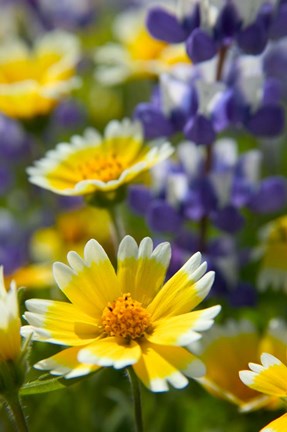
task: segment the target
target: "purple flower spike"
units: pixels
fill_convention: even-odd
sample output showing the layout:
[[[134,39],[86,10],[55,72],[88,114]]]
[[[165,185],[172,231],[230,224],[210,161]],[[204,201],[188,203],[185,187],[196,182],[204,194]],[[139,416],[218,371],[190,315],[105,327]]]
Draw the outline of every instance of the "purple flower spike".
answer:
[[[186,38],[186,34],[181,25],[175,16],[163,8],[155,7],[149,11],[147,18],[146,23],[147,28],[152,36],[157,39],[170,43],[178,43],[183,42]]]
[[[248,307],[246,306],[252,307],[256,306],[257,300],[257,293],[255,287],[248,283],[242,282],[240,282],[238,286],[230,292],[229,297],[229,301],[232,307]]]
[[[165,136],[166,137],[172,135],[174,131],[171,123],[168,119],[164,117],[163,113],[156,107],[151,104],[147,103],[142,103],[137,106],[135,111],[134,116],[137,119],[142,123],[144,129],[145,139],[152,139]]]
[[[267,45],[268,37],[267,31],[265,26],[262,20],[257,20],[256,22],[250,25],[245,28],[239,33],[237,37],[237,41],[239,46],[244,52],[248,54],[255,55],[261,54]]]
[[[286,26],[287,20],[287,4],[281,4],[283,5],[279,6],[278,10],[274,18],[270,28],[270,37],[273,39],[279,39],[286,36],[287,34],[287,24]]]
[[[252,114],[247,122],[247,127],[251,133],[257,136],[264,137],[272,137],[277,136],[282,133],[284,126],[285,117],[284,113],[284,109],[279,105],[272,104],[268,105],[261,106],[254,114]]]
[[[215,27],[214,32],[215,30],[215,36],[217,40],[222,40],[228,42],[233,38],[238,31],[240,24],[240,20],[236,9],[233,4],[229,2],[222,9],[218,17]]]
[[[140,215],[145,215],[148,208],[152,201],[152,195],[150,190],[146,187],[142,185],[134,185],[129,188],[128,195],[128,201],[129,205],[134,212]]]
[[[208,178],[203,178],[195,182],[193,186],[188,193],[186,200],[184,204],[184,213],[186,217],[192,220],[198,220],[202,217],[211,213],[216,210],[217,204],[217,198],[213,187],[210,182]]]
[[[216,137],[215,131],[212,122],[207,118],[201,114],[197,114],[195,117],[188,121],[184,129],[184,132],[187,138],[199,145],[209,145],[213,143]]]
[[[160,232],[176,232],[181,226],[182,220],[177,211],[166,202],[162,200],[156,200],[151,205],[148,210],[147,218],[149,226],[155,231]]]
[[[208,60],[212,58],[216,55],[217,51],[215,42],[211,36],[199,28],[194,30],[187,40],[186,43],[186,50],[188,55],[191,59],[193,63],[199,63]]]
[[[280,81],[274,78],[267,78],[264,84],[263,104],[265,104],[270,105],[279,103],[283,95],[283,90]]]
[[[287,187],[286,180],[282,177],[270,177],[262,181],[258,190],[254,194],[251,198],[249,205],[250,209],[255,212],[265,214],[272,213],[278,211],[283,208],[286,204],[287,200]]]
[[[227,206],[219,210],[213,215],[212,219],[215,226],[220,229],[230,234],[234,234],[242,228],[244,224],[244,219],[240,212],[235,207],[231,205],[227,205]]]

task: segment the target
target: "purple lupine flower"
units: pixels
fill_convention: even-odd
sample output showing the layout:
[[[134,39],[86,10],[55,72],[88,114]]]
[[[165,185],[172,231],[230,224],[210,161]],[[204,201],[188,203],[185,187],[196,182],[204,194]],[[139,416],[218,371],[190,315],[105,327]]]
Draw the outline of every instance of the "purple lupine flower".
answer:
[[[5,273],[9,274],[13,272],[27,261],[28,251],[28,240],[27,233],[23,229],[16,221],[14,217],[10,214],[8,210],[0,209],[0,262],[4,267]]]
[[[13,160],[21,158],[25,153],[28,149],[28,139],[20,123],[0,113],[0,155],[2,160]]]
[[[249,1],[235,0],[225,1],[211,0],[207,3],[197,0],[190,2],[183,0],[178,0],[176,11],[159,6],[155,6],[150,8],[147,18],[147,27],[154,38],[171,43],[185,42],[187,52],[194,64],[212,59],[222,48],[237,44],[241,50],[247,54],[257,55],[262,53],[271,37],[275,38],[285,36],[287,32],[284,19],[286,12],[286,4],[282,0],[276,8],[276,0],[267,0]]]

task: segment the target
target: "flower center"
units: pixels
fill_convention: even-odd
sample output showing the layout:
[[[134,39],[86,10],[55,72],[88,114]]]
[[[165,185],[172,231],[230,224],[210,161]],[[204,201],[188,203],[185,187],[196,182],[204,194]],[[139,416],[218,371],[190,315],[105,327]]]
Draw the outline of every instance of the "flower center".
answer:
[[[79,174],[82,179],[98,179],[104,182],[108,182],[108,181],[117,179],[120,175],[124,169],[122,164],[114,155],[109,158],[101,158],[95,157],[85,161],[78,164],[78,170]]]
[[[150,314],[142,307],[141,303],[131,298],[130,293],[127,293],[113,302],[110,302],[103,312],[102,317],[102,323],[104,331],[107,335],[121,337],[128,339],[134,339],[141,338],[150,325]]]

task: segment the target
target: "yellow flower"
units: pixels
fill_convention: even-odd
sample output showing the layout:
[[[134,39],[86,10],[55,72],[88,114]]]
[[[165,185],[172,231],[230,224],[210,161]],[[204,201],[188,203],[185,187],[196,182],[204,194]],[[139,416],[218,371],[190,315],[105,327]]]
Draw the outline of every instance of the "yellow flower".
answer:
[[[30,49],[22,40],[11,39],[2,44],[0,48],[0,112],[12,117],[19,118],[31,118],[37,115],[47,114],[57,103],[63,96],[70,92],[71,89],[78,85],[78,80],[74,77],[76,64],[79,58],[79,49],[78,42],[75,36],[61,31],[56,31],[47,34],[40,39],[35,44],[34,49]]]
[[[98,66],[96,72],[96,78],[101,82],[105,84],[114,84],[119,83],[131,77],[139,77],[156,76],[171,69],[176,65],[181,64],[192,64],[186,52],[184,43],[171,45],[153,38],[148,32],[145,26],[145,10],[138,9],[126,12],[117,17],[115,24],[115,35],[120,43],[110,43],[97,49],[95,59]]]
[[[240,371],[240,378],[244,384],[251,388],[270,396],[287,400],[287,389],[286,385],[287,379],[287,366],[276,357],[268,353],[263,353],[261,356],[261,364],[249,363],[250,370],[246,370]],[[284,415],[272,422],[260,431],[262,432],[285,432],[287,429],[287,414]]]
[[[117,273],[114,269],[106,253],[97,241],[91,239],[85,246],[83,259],[75,252],[69,252],[68,257],[69,266],[59,262],[54,264],[54,276],[58,285],[70,302],[66,302],[32,299],[26,302],[27,310],[25,317],[30,325],[23,327],[23,336],[33,333],[34,339],[69,346],[61,352],[36,364],[37,368],[70,378],[89,373],[102,367],[112,366],[117,369],[132,366],[139,379],[151,390],[157,392],[168,390],[168,383],[179,389],[189,384],[185,376],[198,377],[204,373],[204,366],[201,361],[183,347],[200,337],[200,331],[206,330],[213,324],[213,320],[220,310],[220,306],[189,312],[206,297],[212,285],[214,277],[213,272],[206,273],[206,263],[201,263],[201,254],[197,253],[168,281],[164,283],[167,268],[170,258],[170,244],[161,242],[154,250],[151,238],[142,239],[139,247],[132,237],[126,236],[119,245]]]
[[[258,285],[260,289],[265,289],[270,286],[275,289],[284,289],[287,293],[287,216],[283,216],[276,219],[266,226],[261,232],[261,240],[260,255],[262,255],[262,259],[261,266],[258,277]]]
[[[287,414],[282,415],[282,416],[268,424],[267,426],[262,429],[261,428],[261,432],[286,432],[287,428]]]
[[[48,152],[45,158],[35,163],[35,167],[29,168],[30,181],[37,185],[63,195],[83,195],[98,192],[114,192],[122,186],[133,181],[141,174],[171,155],[173,150],[170,144],[166,143],[158,146],[150,147],[144,143],[142,129],[139,123],[125,119],[121,122],[113,121],[108,124],[103,137],[94,129],[87,129],[83,136],[73,136],[70,143],[60,143],[55,150]]]
[[[269,326],[268,330],[264,336],[260,337],[253,325],[248,321],[243,321],[237,322],[231,321],[222,326],[214,326],[203,341],[199,343],[196,351],[200,358],[204,363],[206,367],[206,373],[204,377],[197,379],[211,394],[220,398],[225,399],[239,406],[240,411],[247,411],[264,407],[273,408],[277,407],[280,402],[275,396],[264,396],[255,388],[250,389],[243,384],[240,380],[238,374],[241,369],[245,368],[250,360],[258,361],[263,348],[269,348],[270,352],[274,353],[280,358],[284,358],[287,344],[286,337],[286,327],[281,321],[272,321]]]
[[[19,316],[17,296],[17,292],[15,284],[12,281],[9,291],[6,291],[4,284],[3,267],[0,267],[0,370],[1,368],[1,362],[14,361],[18,358],[21,349],[20,326],[21,325]]]

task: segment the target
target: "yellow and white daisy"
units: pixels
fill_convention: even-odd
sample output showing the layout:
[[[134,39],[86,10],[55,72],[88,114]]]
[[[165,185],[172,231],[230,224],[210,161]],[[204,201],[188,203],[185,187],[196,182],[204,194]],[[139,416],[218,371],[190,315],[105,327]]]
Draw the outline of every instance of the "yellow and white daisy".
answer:
[[[287,365],[281,361],[276,357],[268,353],[263,353],[261,356],[261,364],[253,363],[249,363],[250,370],[246,370],[240,371],[240,378],[244,384],[250,388],[270,396],[287,400],[287,395],[286,381],[287,379]],[[287,414],[284,415],[272,422],[260,431],[262,432],[285,432],[287,427]]]
[[[1,44],[0,51],[0,112],[15,118],[31,118],[37,115],[47,114],[57,103],[63,96],[67,94],[75,87],[79,85],[79,81],[75,77],[75,68],[79,58],[79,45],[76,37],[68,33],[61,31],[54,31],[45,35],[36,41],[33,49],[31,49],[20,39],[10,39]]]
[[[263,353],[261,356],[261,361],[262,365],[254,363],[249,363],[250,370],[246,370],[240,371],[240,378],[245,385],[262,393],[279,398],[286,398],[287,396],[286,379],[287,381],[287,368],[286,364],[271,354],[267,353]]]
[[[1,265],[0,270],[0,371],[1,369],[1,363],[17,360],[21,350],[20,326],[21,326],[19,315],[16,285],[12,282],[8,291],[6,289],[4,284],[3,269]],[[1,377],[1,370],[0,375]]]
[[[151,147],[145,144],[141,124],[125,119],[121,121],[112,121],[106,127],[103,138],[95,129],[87,129],[83,136],[73,136],[70,143],[60,143],[55,150],[49,151],[44,158],[36,162],[34,167],[28,168],[31,182],[37,185],[62,195],[84,195],[99,192],[114,192],[122,186],[134,181],[141,174],[168,157],[173,153],[173,147],[168,143]]]
[[[132,366],[139,379],[152,391],[159,392],[168,390],[168,383],[177,388],[185,387],[188,383],[187,377],[198,377],[204,374],[204,364],[184,347],[201,337],[200,332],[206,330],[212,326],[214,318],[220,311],[220,306],[215,306],[202,310],[191,311],[206,297],[212,285],[214,277],[213,271],[206,273],[207,263],[201,263],[201,253],[194,254],[187,262],[171,279],[164,283],[171,252],[169,243],[161,243],[154,250],[151,238],[144,238],[138,246],[132,237],[126,236],[120,244],[118,252],[118,266],[116,272],[105,252],[98,242],[92,239],[85,246],[83,258],[75,252],[68,252],[68,265],[56,262],[53,269],[55,280],[70,303],[50,300],[31,299],[26,302],[27,310],[25,317],[30,325],[23,327],[22,334],[26,336],[33,333],[34,339],[69,346],[61,352],[36,364],[37,369],[48,370],[55,375],[63,375],[67,378],[83,375],[103,367],[111,366],[117,369]]]
[[[258,361],[263,347],[268,347],[272,353],[276,354],[279,358],[284,358],[287,346],[286,333],[286,325],[279,321],[271,322],[265,335],[262,338],[250,321],[243,320],[238,322],[230,321],[223,325],[213,327],[205,338],[197,343],[196,352],[204,363],[206,367],[206,373],[204,377],[198,379],[205,389],[215,396],[229,401],[237,405],[241,411],[248,411],[260,408],[264,406],[270,408],[277,407],[279,403],[278,398],[271,396],[262,395],[257,389],[252,389],[245,386],[239,378],[239,371],[247,366],[250,359]]]
[[[146,9],[132,9],[123,13],[116,18],[114,26],[115,37],[119,42],[110,43],[98,48],[95,55],[95,59],[97,64],[96,77],[101,83],[109,85],[120,83],[130,78],[152,76],[156,76],[171,69],[175,66],[180,64],[189,65],[192,63],[186,53],[184,44],[170,44],[154,39],[148,32],[145,26]]]
[[[258,287],[263,290],[269,287],[271,287],[277,290],[282,289],[287,292],[287,216],[283,216],[274,220],[261,230],[261,243],[260,248],[257,253],[261,255],[261,265],[258,276]]]

